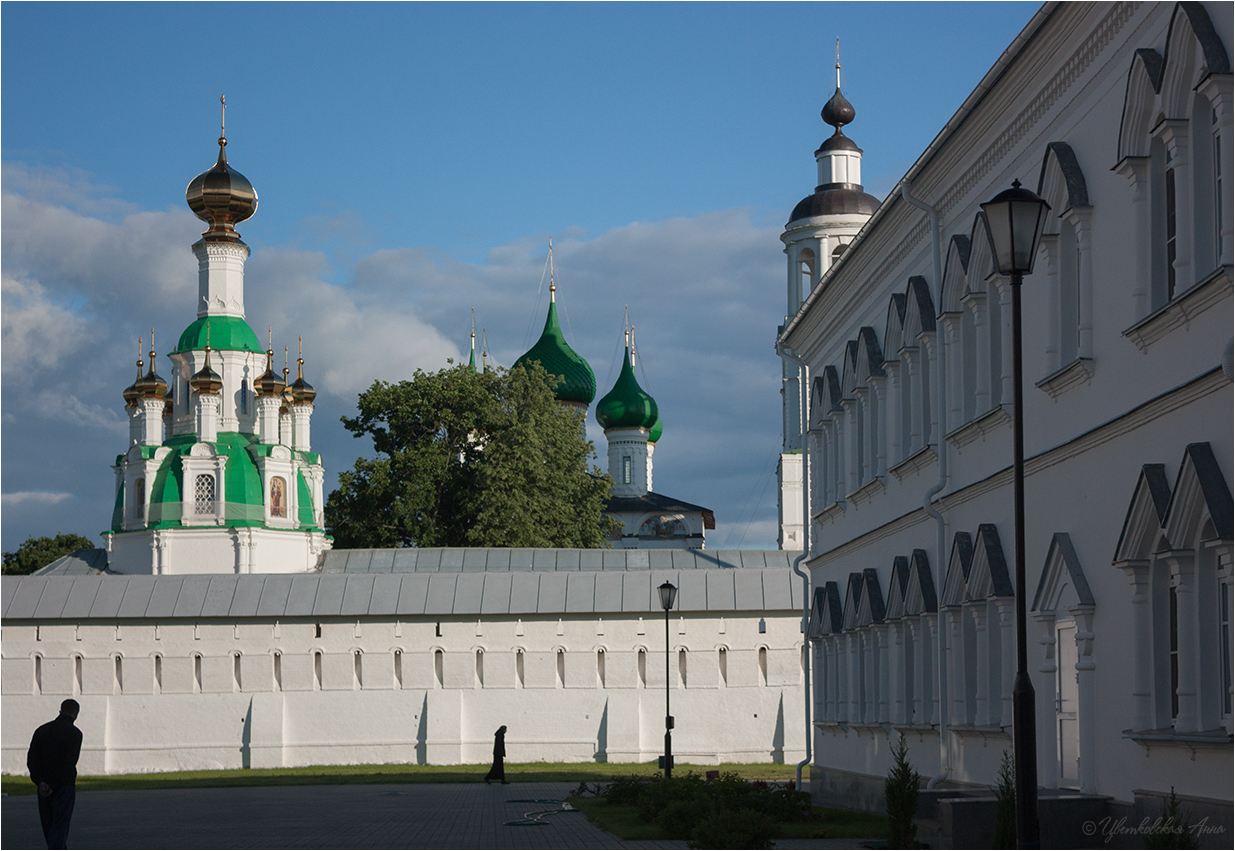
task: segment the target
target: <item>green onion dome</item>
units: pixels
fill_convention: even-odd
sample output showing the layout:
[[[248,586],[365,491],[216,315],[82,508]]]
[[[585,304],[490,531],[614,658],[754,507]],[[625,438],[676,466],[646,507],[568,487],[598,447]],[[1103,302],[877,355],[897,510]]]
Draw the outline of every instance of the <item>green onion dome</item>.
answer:
[[[515,366],[525,365],[534,362],[539,362],[547,373],[564,379],[554,388],[554,394],[558,401],[586,406],[591,404],[596,395],[596,383],[594,374],[589,364],[568,345],[564,339],[558,321],[555,302],[551,301],[543,333],[534,346],[515,361]]]
[[[651,429],[660,420],[656,401],[638,385],[630,360],[630,347],[625,350],[621,372],[612,390],[597,403],[596,418],[599,424],[606,430],[617,428],[638,428]]]
[[[255,333],[245,320],[237,316],[210,315],[200,317],[188,326],[179,338],[175,353],[196,350],[203,350],[208,342],[213,351],[239,351],[260,354],[265,352]]]
[[[655,444],[659,440],[663,433],[663,424],[661,419],[658,414],[655,422],[652,427],[649,434],[648,443]]]

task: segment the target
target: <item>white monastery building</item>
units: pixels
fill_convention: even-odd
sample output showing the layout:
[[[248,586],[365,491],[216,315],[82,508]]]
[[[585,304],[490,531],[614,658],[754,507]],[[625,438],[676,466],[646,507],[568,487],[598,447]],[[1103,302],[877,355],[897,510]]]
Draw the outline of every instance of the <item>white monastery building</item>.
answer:
[[[880,808],[892,745],[902,732],[935,800],[969,789],[989,796],[1004,750],[1011,751],[1011,689],[1015,670],[1011,289],[996,269],[980,206],[1018,180],[1051,205],[1035,266],[1023,285],[1029,666],[1036,693],[1038,779],[1045,798],[1104,796],[1112,814],[1156,818],[1173,788],[1194,819],[1226,826],[1220,844],[1230,847],[1232,787],[1232,156],[1232,6],[1228,3],[1045,3],[883,203],[875,204],[859,186],[860,151],[846,134],[856,114],[838,88],[822,114],[835,131],[817,152],[819,188],[795,209],[782,237],[788,259],[788,312],[776,344],[786,363],[781,540],[805,545],[811,592],[812,791],[818,800]],[[1043,803],[1043,842],[1054,826]]]
[[[654,761],[662,751],[666,691],[676,718],[675,757],[679,762],[800,761],[805,755],[804,589],[788,569],[795,552],[703,551],[711,511],[652,493],[652,454],[662,429],[658,406],[635,382],[633,345],[628,345],[619,380],[596,414],[608,437],[616,489],[608,510],[626,523],[609,550],[503,549],[331,550],[322,515],[323,465],[309,443],[314,390],[304,381],[301,357],[294,382],[274,371],[272,346],[264,350],[244,317],[243,265],[249,251],[233,228],[256,210],[257,192],[227,162],[221,137],[218,163],[188,186],[188,205],[211,226],[193,247],[201,265],[198,314],[173,351],[170,383],[156,374],[155,357],[123,396],[132,425],[129,450],[118,458],[115,511],[105,550],[82,550],[28,577],[2,578],[2,771],[21,775],[31,734],[70,694],[81,702],[82,773],[373,763],[488,763],[494,729],[506,724],[508,755],[512,761]],[[597,390],[590,366],[565,344],[551,300],[544,335],[526,356],[565,380],[555,389],[560,402],[587,412]],[[679,589],[672,612],[661,610],[656,587],[668,580]]]

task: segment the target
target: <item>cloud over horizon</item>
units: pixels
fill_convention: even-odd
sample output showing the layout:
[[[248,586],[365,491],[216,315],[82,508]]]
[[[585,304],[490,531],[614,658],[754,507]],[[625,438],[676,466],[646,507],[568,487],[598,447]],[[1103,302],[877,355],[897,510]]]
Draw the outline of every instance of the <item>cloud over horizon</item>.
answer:
[[[547,304],[546,246],[552,234],[559,310],[567,340],[594,368],[601,397],[616,378],[625,310],[636,328],[639,379],[657,400],[667,429],[656,454],[656,490],[713,508],[720,523],[708,546],[775,547],[775,485],[766,484],[780,443],[779,365],[771,346],[783,312],[783,265],[777,227],[752,208],[735,208],[656,222],[634,222],[593,236],[576,227],[553,233],[534,233],[490,249],[481,261],[462,262],[433,247],[372,246],[363,242],[364,221],[352,211],[338,211],[333,224],[315,216],[304,219],[306,237],[283,245],[255,245],[246,267],[246,314],[259,338],[273,325],[276,348],[304,336],[306,378],[320,390],[312,435],[328,469],[327,491],[366,447],[353,440],[338,420],[354,410],[356,394],[376,380],[398,381],[467,356],[470,308],[475,307],[478,338],[485,327],[490,353],[500,365],[510,365],[540,334]],[[127,430],[120,393],[133,379],[136,339],[155,327],[162,375],[169,371],[163,355],[195,315],[197,264],[189,249],[202,227],[186,209],[140,210],[85,174],[4,165],[2,275],[4,548],[12,550],[28,536],[62,530],[94,535],[110,521],[113,475],[107,468],[124,448]],[[590,415],[589,431],[604,466],[604,437]]]

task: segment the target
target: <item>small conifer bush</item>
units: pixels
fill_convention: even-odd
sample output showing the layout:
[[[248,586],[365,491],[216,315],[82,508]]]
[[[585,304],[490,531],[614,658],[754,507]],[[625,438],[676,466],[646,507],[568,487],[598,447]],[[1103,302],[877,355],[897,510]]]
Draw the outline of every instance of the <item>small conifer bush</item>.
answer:
[[[915,821],[918,805],[918,798],[921,776],[908,761],[905,737],[901,732],[895,746],[891,747],[894,763],[885,782],[885,804],[889,819],[889,835],[888,848],[906,849],[915,847],[917,828]]]

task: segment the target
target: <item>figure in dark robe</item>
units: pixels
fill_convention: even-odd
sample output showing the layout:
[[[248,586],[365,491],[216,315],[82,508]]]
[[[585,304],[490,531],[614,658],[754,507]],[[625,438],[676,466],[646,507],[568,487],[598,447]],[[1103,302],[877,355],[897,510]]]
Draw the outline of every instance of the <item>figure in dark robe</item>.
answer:
[[[495,733],[493,752],[493,761],[492,766],[485,778],[487,784],[494,780],[499,781],[503,784],[507,784],[504,773],[504,766],[505,748],[504,739],[507,727],[503,724]]]

